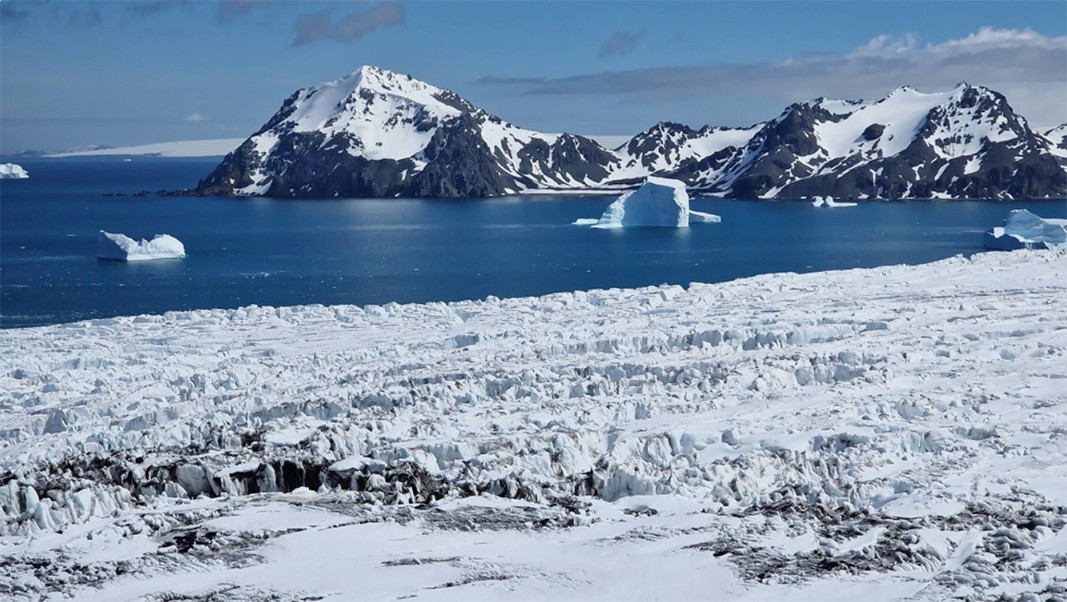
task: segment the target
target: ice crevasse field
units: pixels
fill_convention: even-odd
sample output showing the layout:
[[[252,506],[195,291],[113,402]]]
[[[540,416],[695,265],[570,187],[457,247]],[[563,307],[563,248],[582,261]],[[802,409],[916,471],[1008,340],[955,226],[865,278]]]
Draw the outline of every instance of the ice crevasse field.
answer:
[[[983,234],[1015,207],[1064,218],[1064,203],[876,203],[829,212],[806,203],[691,200],[692,207],[723,219],[679,230],[602,230],[570,226],[607,208],[610,196],[439,202],[404,200],[306,202],[101,196],[183,186],[203,167],[192,161],[99,162],[25,164],[38,188],[2,186],[2,320],[0,335],[0,595],[14,599],[336,599],[829,600],[1060,599],[1067,595],[1067,355],[1067,256],[1058,251],[980,252]],[[132,264],[95,261],[98,230],[144,237],[167,232],[185,243],[187,258]]]

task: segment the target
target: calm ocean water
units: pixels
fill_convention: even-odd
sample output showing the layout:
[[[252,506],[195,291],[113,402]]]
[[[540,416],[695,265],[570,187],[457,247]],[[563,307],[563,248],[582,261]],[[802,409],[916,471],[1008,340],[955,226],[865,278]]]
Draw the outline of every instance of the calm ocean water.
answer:
[[[0,181],[0,326],[7,328],[49,324],[109,316],[246,305],[371,304],[533,295],[580,289],[723,281],[762,273],[819,270],[924,262],[982,251],[982,231],[1001,223],[1011,208],[1026,208],[1046,217],[1067,217],[1067,202],[922,202],[868,203],[852,209],[817,209],[804,202],[693,200],[694,209],[720,214],[724,222],[677,230],[650,229],[606,231],[570,226],[576,218],[597,218],[613,197],[600,196],[516,197],[482,200],[423,200],[409,199],[304,201],[157,197],[104,197],[104,193],[191,187],[214,167],[216,159],[102,159],[20,160],[32,178]],[[138,238],[166,232],[185,242],[187,259],[134,263],[106,262],[95,259],[96,233],[102,229]]]

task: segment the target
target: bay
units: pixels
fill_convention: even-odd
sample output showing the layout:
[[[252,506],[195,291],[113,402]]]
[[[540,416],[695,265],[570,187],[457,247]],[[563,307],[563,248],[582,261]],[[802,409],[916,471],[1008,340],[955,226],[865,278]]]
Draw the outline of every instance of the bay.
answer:
[[[524,296],[571,290],[722,281],[772,272],[801,272],[922,262],[982,252],[982,231],[1001,223],[1011,209],[1025,208],[1045,217],[1067,218],[1067,201],[948,201],[866,202],[854,208],[818,209],[803,201],[746,201],[694,198],[692,208],[721,215],[723,222],[682,229],[597,230],[570,225],[576,218],[598,218],[613,196],[522,196],[488,199],[437,200],[417,199],[302,200],[159,197],[153,191],[192,187],[213,168],[218,159],[135,158],[131,161],[112,158],[16,160],[30,172],[30,179],[0,181],[0,328],[23,327],[121,315],[250,305],[381,304]],[[100,261],[94,256],[98,229],[139,238],[167,232],[185,242],[188,258],[135,263]],[[151,192],[145,197],[128,196],[143,190]]]

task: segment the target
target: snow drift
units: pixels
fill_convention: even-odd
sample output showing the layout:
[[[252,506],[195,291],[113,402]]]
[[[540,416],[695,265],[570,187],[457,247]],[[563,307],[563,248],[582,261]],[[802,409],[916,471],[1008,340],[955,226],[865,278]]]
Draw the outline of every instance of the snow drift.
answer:
[[[595,224],[586,219],[577,220],[574,225],[591,225],[596,228],[653,227],[663,227],[680,228],[688,227],[690,223],[704,223],[721,221],[717,215],[690,210],[689,196],[683,183],[672,179],[656,177],[649,177],[642,186],[635,190],[623,194],[610,205]]]
[[[0,179],[24,179],[29,178],[28,172],[20,165],[13,163],[7,163],[3,164],[0,164]]]
[[[996,227],[985,233],[984,242],[986,248],[997,250],[1036,249],[1044,249],[1067,246],[1067,219],[1048,219],[1042,218],[1026,210],[1013,210],[1009,214],[1004,227]]]
[[[101,230],[98,234],[97,254],[98,258],[126,261],[184,258],[186,254],[183,243],[172,236],[164,234],[157,235],[151,240],[142,239],[138,241],[122,234],[110,233]]]

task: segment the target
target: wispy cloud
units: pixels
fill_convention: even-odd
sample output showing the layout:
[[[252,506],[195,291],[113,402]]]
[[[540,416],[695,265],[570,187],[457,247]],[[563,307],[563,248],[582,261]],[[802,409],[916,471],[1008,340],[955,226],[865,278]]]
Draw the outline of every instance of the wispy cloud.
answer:
[[[173,10],[190,8],[193,4],[191,0],[140,0],[122,4],[123,12],[127,15],[137,17],[148,17],[166,13]]]
[[[965,37],[923,46],[914,34],[899,36],[879,35],[849,53],[835,56],[821,56],[778,62],[721,64],[598,72],[560,78],[484,76],[478,83],[524,85],[527,94],[572,95],[612,95],[624,101],[653,102],[679,97],[756,96],[788,102],[820,96],[851,98],[877,98],[896,86],[907,84],[922,89],[943,89],[961,81],[991,86],[1007,94],[1012,103],[1064,107],[1067,82],[1067,36],[1047,37],[1033,31],[984,27]],[[1059,120],[1067,118],[1067,108],[1061,108]]]
[[[26,7],[27,3],[2,2],[0,5],[0,24],[7,26],[18,26],[30,19],[31,15],[30,11]]]
[[[544,84],[548,79],[544,77],[524,77],[490,76],[483,76],[474,82],[479,84],[500,85],[539,85]]]
[[[351,13],[334,20],[332,6],[319,12],[302,15],[295,22],[296,37],[291,45],[295,47],[322,41],[347,42],[355,41],[380,28],[398,26],[405,23],[405,11],[400,5],[390,2],[382,2],[362,11]]]
[[[183,119],[188,122],[197,123],[209,121],[210,118],[198,111],[195,111],[187,116]]]
[[[5,0],[0,3],[0,23],[7,29],[17,30],[33,23],[46,23],[50,25],[65,25],[70,27],[83,28],[100,26],[104,20],[100,7],[103,3],[93,0],[86,2],[58,2],[50,0],[22,0],[14,2]]]
[[[228,23],[246,17],[255,10],[271,6],[270,0],[224,0],[219,3],[216,14],[219,21],[223,23]]]
[[[602,45],[597,56],[604,58],[628,53],[633,50],[640,41],[645,35],[645,31],[637,32],[632,32],[620,31],[612,34]]]

